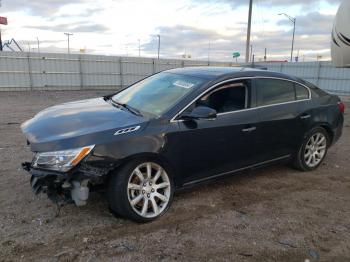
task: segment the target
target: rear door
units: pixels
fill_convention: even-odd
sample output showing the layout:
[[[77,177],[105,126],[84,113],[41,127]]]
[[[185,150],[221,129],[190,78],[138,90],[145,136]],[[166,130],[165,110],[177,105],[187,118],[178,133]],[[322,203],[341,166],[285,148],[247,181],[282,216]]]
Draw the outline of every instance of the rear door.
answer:
[[[257,111],[259,115],[260,121],[257,127],[258,133],[255,146],[256,148],[256,156],[260,163],[261,162],[268,161],[273,159],[286,157],[294,153],[296,149],[299,145],[300,139],[303,133],[303,128],[300,116],[299,109],[296,97],[295,83],[287,80],[271,78],[258,78],[253,80],[257,96]]]
[[[311,100],[311,93],[309,89],[303,85],[298,83],[294,83],[294,85],[296,93],[296,98],[298,107],[299,123],[302,129],[300,140],[300,142],[302,141],[305,134],[312,128],[313,120],[316,114],[313,112],[317,109],[315,109],[314,101]]]

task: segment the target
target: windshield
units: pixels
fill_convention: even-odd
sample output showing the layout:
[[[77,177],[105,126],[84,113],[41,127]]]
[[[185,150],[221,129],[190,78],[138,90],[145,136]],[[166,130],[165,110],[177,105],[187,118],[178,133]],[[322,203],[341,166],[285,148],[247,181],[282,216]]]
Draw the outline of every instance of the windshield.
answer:
[[[123,104],[135,109],[143,113],[160,116],[173,106],[190,91],[202,84],[205,80],[194,77],[163,72],[165,73],[160,73],[145,79],[116,94],[112,98],[113,101],[119,104]]]

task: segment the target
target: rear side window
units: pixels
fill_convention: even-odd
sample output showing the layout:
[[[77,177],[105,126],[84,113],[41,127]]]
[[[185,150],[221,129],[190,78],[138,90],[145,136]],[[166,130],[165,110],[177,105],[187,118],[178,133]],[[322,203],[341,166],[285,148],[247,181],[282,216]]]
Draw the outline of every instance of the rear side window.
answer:
[[[293,101],[295,101],[295,91],[293,82],[275,79],[256,79],[255,86],[256,84],[258,100],[257,101],[258,106],[272,105],[275,104]]]
[[[304,84],[308,86],[312,91],[313,96],[318,97],[320,97],[328,95],[329,94],[315,85],[311,83],[304,80]]]
[[[303,86],[299,84],[296,84],[295,82],[295,86],[296,98],[297,100],[308,99],[309,97],[309,91]]]

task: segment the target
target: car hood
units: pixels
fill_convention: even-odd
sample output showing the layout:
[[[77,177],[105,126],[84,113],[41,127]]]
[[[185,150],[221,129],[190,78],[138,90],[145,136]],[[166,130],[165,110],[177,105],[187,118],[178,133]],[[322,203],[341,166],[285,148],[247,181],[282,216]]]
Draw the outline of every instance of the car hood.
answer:
[[[62,140],[70,140],[73,138],[84,137],[85,143],[89,143],[87,137],[89,135],[111,130],[114,132],[120,129],[120,128],[129,127],[145,122],[145,118],[133,114],[126,110],[115,107],[103,98],[96,98],[92,99],[78,101],[57,105],[46,109],[40,112],[31,119],[22,124],[21,128],[27,139],[32,144],[45,143]]]

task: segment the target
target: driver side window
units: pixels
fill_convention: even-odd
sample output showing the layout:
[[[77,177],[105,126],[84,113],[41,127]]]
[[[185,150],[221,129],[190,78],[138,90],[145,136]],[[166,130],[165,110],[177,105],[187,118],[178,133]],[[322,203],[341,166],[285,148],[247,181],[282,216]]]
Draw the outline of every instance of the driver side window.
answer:
[[[219,113],[223,113],[232,112],[245,109],[250,107],[249,103],[250,99],[250,80],[243,80],[241,81],[234,81],[223,84],[219,86],[205,94],[199,99],[195,103],[194,107],[202,106],[206,106],[215,109]]]

